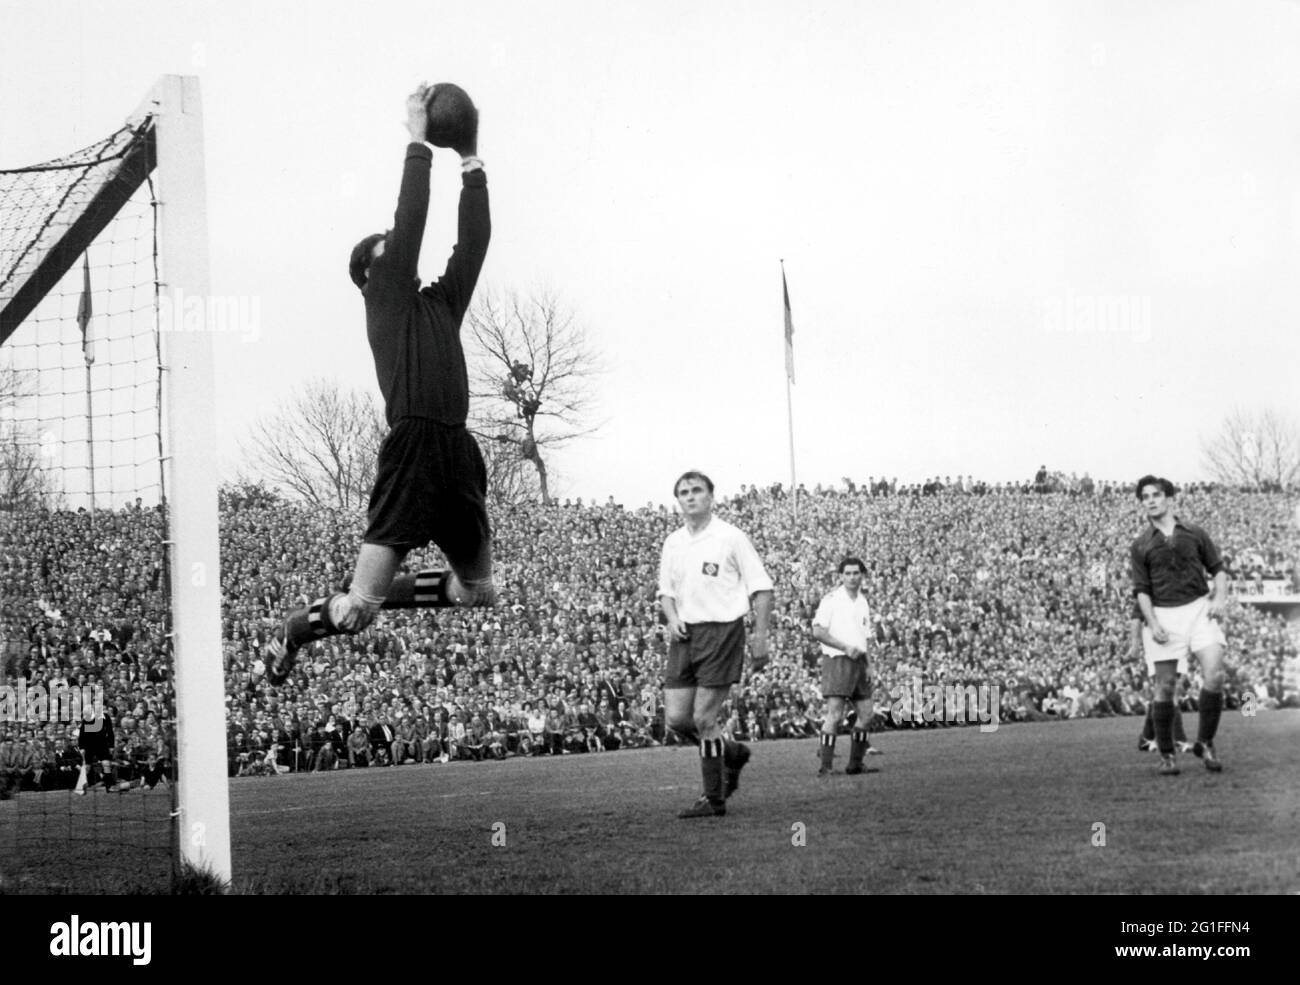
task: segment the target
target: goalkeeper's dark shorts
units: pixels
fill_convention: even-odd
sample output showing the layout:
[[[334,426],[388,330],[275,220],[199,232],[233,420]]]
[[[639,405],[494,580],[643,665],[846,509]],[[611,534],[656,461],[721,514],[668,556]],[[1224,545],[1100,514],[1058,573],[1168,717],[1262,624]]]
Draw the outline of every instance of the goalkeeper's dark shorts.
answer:
[[[436,543],[460,576],[478,578],[490,575],[490,530],[486,507],[487,471],[477,442],[464,426],[446,425],[430,419],[408,417],[397,420],[380,448],[376,478],[370,500],[365,543],[387,546],[405,552]]]

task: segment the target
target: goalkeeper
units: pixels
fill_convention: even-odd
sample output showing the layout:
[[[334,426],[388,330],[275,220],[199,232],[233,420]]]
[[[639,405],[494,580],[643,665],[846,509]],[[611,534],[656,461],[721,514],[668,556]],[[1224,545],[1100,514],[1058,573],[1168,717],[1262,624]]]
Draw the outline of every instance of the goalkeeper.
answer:
[[[420,289],[417,266],[428,209],[431,157],[428,104],[440,88],[421,85],[407,98],[408,143],[393,229],[364,238],[352,251],[349,272],[364,298],[367,331],[390,430],[380,449],[366,532],[347,590],[321,598],[289,614],[262,652],[268,681],[279,685],[289,677],[301,646],[332,635],[357,633],[369,626],[381,608],[491,605],[496,602],[486,506],[486,471],[479,447],[466,427],[469,393],[460,329],[486,255],[491,231],[486,177],[477,153],[477,112],[461,90],[453,88],[450,104],[461,115],[447,143],[463,157],[457,243],[441,280]],[[443,551],[452,569],[396,575],[407,553],[432,541]]]

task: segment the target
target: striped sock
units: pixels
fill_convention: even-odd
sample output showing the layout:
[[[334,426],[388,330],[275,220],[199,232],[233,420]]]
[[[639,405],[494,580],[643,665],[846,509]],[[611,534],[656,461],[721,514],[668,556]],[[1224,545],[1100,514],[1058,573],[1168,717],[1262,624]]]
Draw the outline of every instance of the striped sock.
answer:
[[[705,795],[714,803],[723,802],[723,756],[724,744],[721,738],[700,740],[701,768]]]
[[[397,609],[447,607],[455,604],[447,597],[447,585],[451,572],[441,569],[427,569],[414,574],[400,575],[394,578],[382,606],[385,609]]]
[[[867,750],[870,745],[866,730],[854,729],[851,734],[851,741],[849,765],[855,767],[860,767]]]
[[[334,596],[318,598],[305,608],[297,609],[286,618],[286,628],[289,641],[295,646],[302,646],[320,639],[342,633],[329,618],[329,602]]]
[[[836,735],[832,733],[827,733],[823,732],[820,737],[821,739],[820,756],[821,762],[821,769],[828,771],[831,769],[834,756],[834,749],[836,741]]]

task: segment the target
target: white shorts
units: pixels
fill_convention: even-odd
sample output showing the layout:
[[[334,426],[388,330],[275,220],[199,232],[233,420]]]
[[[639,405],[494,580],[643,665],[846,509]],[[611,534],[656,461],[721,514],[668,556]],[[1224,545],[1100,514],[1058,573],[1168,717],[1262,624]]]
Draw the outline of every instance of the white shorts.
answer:
[[[1154,675],[1156,662],[1177,660],[1177,673],[1186,674],[1188,667],[1188,654],[1200,652],[1214,645],[1224,646],[1226,641],[1220,626],[1209,617],[1209,597],[1205,596],[1187,604],[1174,607],[1153,607],[1156,619],[1168,635],[1168,643],[1156,644],[1149,627],[1144,625],[1142,632],[1148,674]]]

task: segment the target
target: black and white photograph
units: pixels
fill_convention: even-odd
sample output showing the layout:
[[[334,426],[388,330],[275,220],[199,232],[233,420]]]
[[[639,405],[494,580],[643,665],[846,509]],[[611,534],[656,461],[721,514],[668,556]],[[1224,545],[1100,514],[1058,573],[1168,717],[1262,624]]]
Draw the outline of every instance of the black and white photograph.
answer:
[[[1086,2],[565,0],[533,3],[0,0],[0,892],[43,907],[34,954],[146,964],[164,929],[58,898],[146,900],[192,894],[266,898],[365,896],[1111,897],[1089,927],[1084,965],[1200,961],[1228,974],[1278,940],[1223,900],[1300,894],[1300,4],[1287,0]]]

